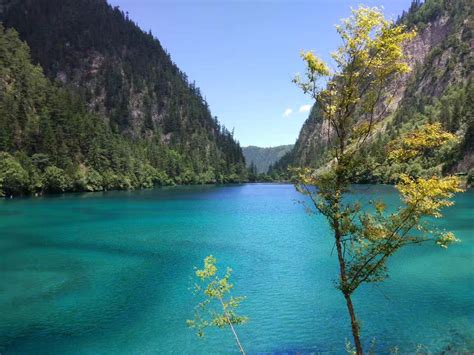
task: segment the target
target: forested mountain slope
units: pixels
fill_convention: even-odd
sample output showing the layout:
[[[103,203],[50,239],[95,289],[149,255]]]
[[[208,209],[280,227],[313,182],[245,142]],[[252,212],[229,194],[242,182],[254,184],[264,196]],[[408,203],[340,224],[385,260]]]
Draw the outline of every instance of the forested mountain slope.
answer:
[[[415,0],[408,11],[403,14],[398,21],[405,24],[408,29],[416,28],[417,36],[405,46],[412,70],[403,79],[399,86],[395,97],[385,118],[377,128],[377,133],[371,137],[372,146],[367,153],[375,160],[383,161],[386,157],[385,150],[387,143],[424,122],[441,122],[444,129],[457,134],[459,142],[450,152],[440,152],[439,156],[431,162],[432,170],[424,173],[431,173],[436,170],[467,173],[474,168],[474,119],[473,115],[474,87],[472,72],[474,63],[473,52],[473,8],[471,0],[428,0],[423,3]],[[289,166],[320,166],[328,160],[328,132],[323,122],[321,114],[315,104],[302,128],[294,149],[282,158],[276,165],[277,169],[284,170]],[[393,165],[380,175],[374,176],[370,171],[364,173],[361,181],[388,182],[395,180],[402,167]],[[421,174],[423,169],[416,163],[409,167],[414,175]]]
[[[262,148],[263,147],[251,146],[243,147],[243,153],[248,167],[255,166],[256,173],[267,173],[270,167],[293,148],[293,145],[281,145],[281,146]]]
[[[15,30],[1,30],[0,86],[0,150],[9,154],[8,158],[27,170],[34,167],[39,179],[9,193],[49,190],[96,190],[147,186],[157,183],[197,183],[239,181],[245,178],[246,172],[242,151],[232,134],[213,117],[198,88],[175,65],[156,39],[141,30],[118,9],[110,7],[104,0],[0,0],[0,17],[4,26]],[[67,182],[57,189],[41,185],[48,179],[42,175],[54,168]],[[95,174],[100,183],[83,187],[75,181],[77,174]],[[144,171],[150,176],[146,184],[140,183]],[[3,154],[0,170],[5,170],[5,154]],[[107,177],[114,176],[115,183],[106,183]]]

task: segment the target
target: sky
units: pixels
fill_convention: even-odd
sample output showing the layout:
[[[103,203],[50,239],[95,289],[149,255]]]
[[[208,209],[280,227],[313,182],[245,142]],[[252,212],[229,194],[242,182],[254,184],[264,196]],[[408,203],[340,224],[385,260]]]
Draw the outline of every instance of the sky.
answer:
[[[300,50],[312,50],[326,61],[330,62],[330,53],[336,49],[339,39],[335,27],[341,19],[349,16],[351,7],[356,8],[360,4],[383,7],[386,18],[394,19],[410,6],[411,0],[364,0],[358,1],[342,0],[193,0],[108,0],[111,5],[118,6],[145,31],[151,30],[153,34],[170,54],[172,59],[191,81],[195,81],[209,105],[213,115],[230,130],[234,129],[236,139],[244,146],[252,145],[267,147],[294,143],[313,103],[310,98],[302,93],[291,81],[295,74],[304,72],[304,66],[299,56]]]

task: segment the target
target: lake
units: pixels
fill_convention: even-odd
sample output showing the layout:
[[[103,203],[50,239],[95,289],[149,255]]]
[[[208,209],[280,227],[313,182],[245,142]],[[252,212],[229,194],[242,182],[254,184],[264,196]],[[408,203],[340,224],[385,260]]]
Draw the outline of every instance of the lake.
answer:
[[[233,267],[234,294],[247,296],[240,311],[251,319],[248,324],[236,328],[248,353],[286,352],[345,354],[345,338],[352,340],[344,299],[333,286],[338,270],[327,223],[321,215],[308,216],[297,201],[303,199],[290,184],[244,184],[246,185],[174,187],[138,191],[77,194],[0,201],[0,354],[192,353],[224,353],[237,351],[230,329],[208,331],[205,339],[198,339],[185,322],[192,317],[196,300],[191,291],[195,266],[201,266],[204,257],[211,254],[218,258],[219,265]],[[365,285],[355,293],[354,301],[361,323],[365,348],[375,337],[378,353],[386,353],[396,345],[402,352],[413,352],[419,344],[426,351],[474,351],[474,191],[457,196],[455,207],[447,210],[439,225],[455,232],[462,242],[445,250],[430,244],[408,248],[395,255],[389,264],[391,276],[385,283]],[[393,204],[399,198],[391,186],[358,186],[357,192],[365,198],[382,197]]]

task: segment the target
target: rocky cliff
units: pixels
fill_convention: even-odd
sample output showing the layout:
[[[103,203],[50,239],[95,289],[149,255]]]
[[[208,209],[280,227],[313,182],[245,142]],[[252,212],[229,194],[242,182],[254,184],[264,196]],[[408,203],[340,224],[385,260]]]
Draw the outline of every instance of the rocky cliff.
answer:
[[[459,135],[460,144],[457,154],[446,159],[445,170],[467,172],[474,167],[472,132],[474,123],[472,115],[473,86],[472,82],[473,52],[473,20],[472,2],[468,0],[428,0],[425,2],[413,1],[411,8],[399,18],[398,22],[406,25],[408,29],[416,28],[417,36],[405,46],[405,50],[410,62],[411,71],[399,81],[391,84],[387,91],[395,91],[395,96],[376,135],[372,140],[382,147],[383,143],[425,120],[440,121],[446,129]],[[319,166],[326,161],[328,130],[315,104],[302,128],[294,149],[283,158],[277,165],[280,169],[289,166]]]

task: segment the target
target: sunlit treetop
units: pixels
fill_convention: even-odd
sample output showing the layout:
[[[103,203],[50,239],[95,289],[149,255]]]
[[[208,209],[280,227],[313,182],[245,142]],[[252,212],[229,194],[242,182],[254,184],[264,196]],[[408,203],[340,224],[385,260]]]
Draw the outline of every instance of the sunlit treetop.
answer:
[[[232,330],[241,351],[243,350],[234,328],[234,325],[243,324],[247,322],[248,318],[237,314],[237,310],[244,297],[236,297],[229,294],[234,285],[229,281],[233,270],[227,267],[225,274],[221,277],[218,274],[217,259],[211,255],[204,258],[204,267],[195,271],[198,281],[195,285],[194,290],[196,295],[205,297],[198,303],[194,311],[194,319],[187,321],[188,326],[195,329],[198,336],[203,338],[205,329],[210,326],[221,328],[229,326]]]
[[[454,176],[450,176],[442,178],[435,176],[427,179],[421,178],[412,178],[405,174],[401,174],[399,182],[396,187],[401,194],[404,202],[409,207],[411,212],[420,216],[441,217],[441,208],[451,206],[455,203],[451,200],[455,193],[463,191],[460,186],[460,179]]]
[[[324,117],[329,123],[334,135],[337,144],[346,145],[349,138],[356,139],[356,144],[363,142],[373,127],[374,123],[380,120],[393,99],[393,93],[387,90],[388,82],[395,80],[410,70],[408,59],[403,50],[404,44],[417,34],[413,31],[407,32],[403,25],[396,25],[385,19],[381,9],[361,6],[357,9],[352,10],[352,16],[343,20],[336,28],[341,38],[341,44],[332,55],[337,67],[336,72],[330,72],[326,64],[310,51],[301,53],[302,58],[306,65],[306,71],[304,77],[298,76],[293,80],[305,93],[309,93],[322,111]],[[366,126],[360,126],[360,119],[367,121]],[[324,88],[318,87],[322,83],[326,83]],[[353,125],[359,125],[354,132]],[[341,152],[336,151],[336,156]]]
[[[389,160],[402,162],[419,156],[424,156],[434,151],[432,150],[439,148],[449,142],[458,140],[454,134],[442,130],[440,122],[425,124],[420,128],[404,134],[398,139],[392,142],[389,154]]]
[[[408,72],[409,68],[404,57],[402,44],[416,35],[414,31],[407,32],[404,25],[395,26],[392,21],[386,20],[381,10],[375,7],[372,8],[361,6],[357,9],[352,9],[352,17],[342,20],[342,25],[337,25],[336,28],[341,37],[343,43],[332,56],[339,68],[345,70],[348,65],[360,65],[364,66],[368,64],[367,68],[383,69],[379,74],[375,71],[372,73],[380,75],[389,75],[396,72]],[[355,73],[356,76],[363,73]]]

